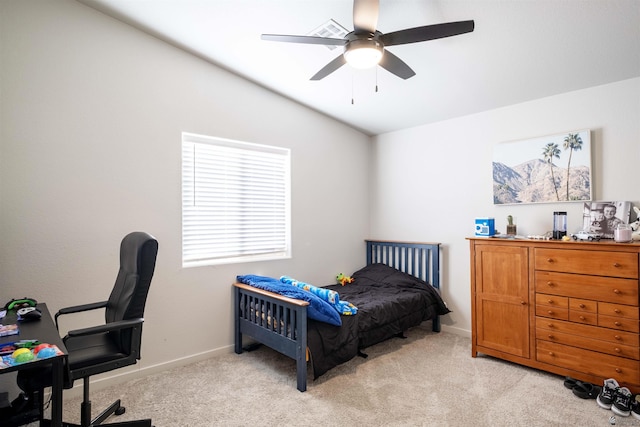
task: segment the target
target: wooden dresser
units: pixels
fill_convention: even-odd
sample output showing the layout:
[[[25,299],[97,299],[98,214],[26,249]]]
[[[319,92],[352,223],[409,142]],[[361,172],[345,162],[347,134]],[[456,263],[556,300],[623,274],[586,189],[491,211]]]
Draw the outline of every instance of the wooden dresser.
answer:
[[[601,385],[606,378],[613,378],[636,393],[640,392],[640,346],[639,267],[640,243],[616,243],[612,241],[590,242],[526,240],[513,240],[493,238],[470,238],[472,318],[472,356],[482,353],[517,363]]]

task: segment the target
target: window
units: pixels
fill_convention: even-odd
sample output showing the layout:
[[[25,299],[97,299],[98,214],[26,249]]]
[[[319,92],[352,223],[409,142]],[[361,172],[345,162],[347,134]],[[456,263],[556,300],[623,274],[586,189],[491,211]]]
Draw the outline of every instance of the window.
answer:
[[[290,150],[281,148],[184,133],[182,137],[182,249],[183,267],[192,266],[289,258],[291,254],[290,229]]]

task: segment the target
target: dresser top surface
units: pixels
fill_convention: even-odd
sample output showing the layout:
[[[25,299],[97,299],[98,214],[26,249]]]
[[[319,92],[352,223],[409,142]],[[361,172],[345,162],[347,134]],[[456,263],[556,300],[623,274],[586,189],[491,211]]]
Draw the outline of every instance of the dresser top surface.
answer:
[[[596,241],[577,241],[571,240],[567,241],[557,240],[530,239],[520,238],[485,237],[468,237],[467,240],[478,243],[503,244],[533,246],[555,248],[578,249],[609,250],[636,252],[640,252],[640,241],[634,241],[626,243],[618,243],[611,239]]]

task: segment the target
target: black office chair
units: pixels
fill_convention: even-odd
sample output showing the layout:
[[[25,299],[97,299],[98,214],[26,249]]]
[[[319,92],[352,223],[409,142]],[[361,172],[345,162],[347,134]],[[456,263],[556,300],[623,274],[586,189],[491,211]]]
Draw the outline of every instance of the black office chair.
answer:
[[[112,414],[120,415],[126,412],[119,399],[92,420],[89,393],[90,376],[135,364],[140,357],[143,316],[148,292],[155,268],[158,244],[155,238],[145,232],[133,232],[123,238],[120,249],[120,267],[114,287],[107,301],[63,308],[54,315],[58,327],[58,316],[105,308],[105,324],[86,328],[69,331],[63,340],[68,351],[68,359],[64,387],[70,389],[76,379],[83,379],[83,401],[81,405],[81,427],[87,427],[101,424]],[[43,389],[51,385],[50,375],[34,370],[21,370],[18,374],[18,386],[26,393],[26,400],[40,406],[40,417],[42,420],[43,400]],[[118,426],[151,427],[151,419],[117,423]]]

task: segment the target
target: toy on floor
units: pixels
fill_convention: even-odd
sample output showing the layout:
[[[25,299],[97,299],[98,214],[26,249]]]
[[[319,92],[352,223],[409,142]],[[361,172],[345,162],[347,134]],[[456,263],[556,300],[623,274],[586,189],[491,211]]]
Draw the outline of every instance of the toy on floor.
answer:
[[[336,277],[337,282],[343,286],[344,286],[349,283],[351,283],[355,280],[352,277],[343,275],[342,273],[339,273]]]
[[[636,241],[640,240],[640,210],[638,207],[634,206],[633,208],[636,213],[637,218],[635,222],[630,223],[630,226],[633,231],[632,232],[632,240]]]

